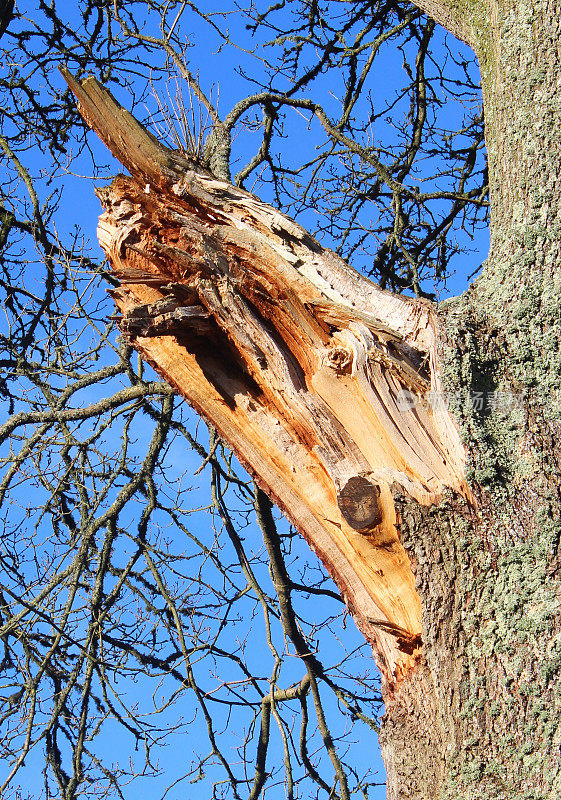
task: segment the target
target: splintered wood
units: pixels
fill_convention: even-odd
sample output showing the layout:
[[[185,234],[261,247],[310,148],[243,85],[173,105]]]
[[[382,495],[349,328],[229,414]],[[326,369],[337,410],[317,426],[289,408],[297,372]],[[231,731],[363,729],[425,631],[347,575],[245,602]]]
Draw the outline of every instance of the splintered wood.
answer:
[[[121,285],[112,293],[122,316],[119,327],[145,359],[219,432],[257,482],[308,540],[331,574],[361,630],[372,643],[384,677],[392,683],[414,664],[421,642],[421,613],[410,564],[401,543],[392,494],[399,491],[426,505],[438,500],[445,486],[465,493],[463,447],[444,405],[421,402],[440,389],[435,349],[437,329],[430,305],[383,292],[318,243],[296,223],[248,193],[214,177],[183,156],[160,145],[92,78],[80,84],[64,73],[86,120],[132,175],[118,177],[98,194],[105,210],[99,221],[98,238]]]

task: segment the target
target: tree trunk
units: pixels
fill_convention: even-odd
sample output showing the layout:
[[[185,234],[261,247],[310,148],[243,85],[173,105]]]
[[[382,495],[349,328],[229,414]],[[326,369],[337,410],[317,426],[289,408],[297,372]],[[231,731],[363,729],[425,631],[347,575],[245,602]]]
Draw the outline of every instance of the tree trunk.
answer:
[[[441,308],[441,356],[444,378],[469,456],[467,478],[476,500],[475,511],[451,494],[441,506],[423,509],[406,498],[397,505],[402,518],[401,539],[413,565],[422,606],[423,648],[421,661],[386,699],[386,720],[382,740],[388,770],[388,798],[558,798],[561,793],[561,661],[559,545],[561,534],[560,382],[561,368],[561,148],[558,141],[561,124],[561,5],[557,2],[487,4],[431,4],[436,19],[457,18],[455,31],[473,45],[481,63],[491,195],[491,250],[483,273],[466,294]]]
[[[560,121],[559,2],[479,4],[430,1],[429,12],[474,46],[482,67],[492,206],[491,252],[484,273],[465,295],[439,309],[379,290],[312,239],[301,227],[249,194],[211,176],[189,160],[161,146],[91,78],[80,84],[65,74],[86,119],[131,173],[98,193],[106,210],[100,220],[99,239],[121,284],[113,295],[122,314],[120,327],[137,349],[213,424],[264,489],[305,536],[334,577],[361,630],[372,643],[383,678],[386,715],[381,739],[387,768],[389,798],[554,798],[561,791],[561,636],[559,623],[561,510],[559,437],[561,408]]]

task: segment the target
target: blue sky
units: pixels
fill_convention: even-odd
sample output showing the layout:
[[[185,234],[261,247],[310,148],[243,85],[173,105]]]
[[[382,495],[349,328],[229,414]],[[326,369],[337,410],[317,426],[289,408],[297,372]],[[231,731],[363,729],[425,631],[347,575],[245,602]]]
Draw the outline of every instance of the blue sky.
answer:
[[[72,234],[76,226],[84,239],[86,254],[95,259],[103,258],[94,234],[101,207],[92,189],[121,169],[91,133],[88,150],[78,158],[69,158],[66,174],[59,172],[55,184],[63,191],[56,226],[61,237]],[[187,52],[192,67],[208,96],[219,97],[219,111],[223,114],[248,93],[248,82],[237,71],[242,53],[235,48],[226,46],[195,14],[185,15],[183,34],[193,46]],[[162,778],[147,779],[140,789],[149,799],[160,797],[170,780],[181,775],[189,758],[189,748],[206,750],[205,727],[194,707],[186,699],[185,704],[161,715],[164,727],[180,720],[187,726],[175,744],[163,748],[159,757]],[[337,663],[345,653],[360,649],[354,662],[358,671],[373,671],[373,660],[350,619],[345,619],[345,630],[338,621],[319,635],[327,660]],[[323,139],[319,125],[296,112],[286,122],[286,137],[280,147],[283,157],[294,162],[313,152]],[[255,670],[267,677],[272,669],[271,652],[256,649],[257,634],[264,623],[248,600],[247,618],[251,620],[249,632],[242,634],[242,625],[233,623],[223,632],[224,646],[237,647],[245,635],[245,651]],[[194,534],[211,539],[221,523],[206,510],[210,501],[207,470],[194,479],[188,490],[189,507],[199,509],[188,518]],[[349,751],[356,769],[378,771],[377,781],[383,781],[383,769],[375,735],[359,723],[349,738]],[[474,252],[457,258],[456,271],[442,296],[457,294],[465,289],[468,276],[485,257],[488,241],[486,231],[481,231],[474,242]],[[372,96],[382,98],[393,91],[401,68],[401,55],[389,50],[372,77]],[[172,487],[181,485],[184,473],[193,474],[201,460],[191,451],[184,451],[178,439],[168,454],[167,479]],[[106,759],[127,759],[131,742],[115,727],[109,725],[99,739],[99,750]],[[206,797],[217,769],[209,767],[204,778],[193,785],[182,783],[166,795],[171,800],[198,795]],[[42,756],[37,749],[28,759],[21,782],[23,792],[42,792],[40,769]],[[43,173],[40,199],[44,201],[54,186],[43,153],[28,153],[28,165],[36,174]],[[234,141],[234,157],[241,163],[252,153],[259,133],[247,126]],[[217,710],[234,761],[240,757],[235,749],[241,739],[241,723],[232,721],[223,711]],[[153,685],[140,678],[121,690],[141,703],[152,699]],[[465,113],[461,106],[453,106],[448,99],[440,111],[443,122],[453,128]],[[183,544],[181,537],[162,519],[159,533],[174,554]],[[319,86],[321,100],[327,108],[334,107],[343,87],[330,83]],[[246,35],[244,20],[233,14],[226,22],[233,37],[242,40]],[[262,552],[258,531],[250,525],[242,530],[249,548],[257,552]],[[310,599],[301,607],[308,618],[326,611],[326,602]],[[302,676],[300,666],[287,661],[283,675],[284,685]],[[157,113],[156,101],[148,99],[147,106],[139,106],[134,113],[147,119]],[[276,766],[282,761],[282,748],[278,734],[270,753],[270,763]],[[125,87],[111,90],[125,107],[130,107],[130,92]],[[96,387],[75,398],[77,403],[92,402],[102,389]],[[271,201],[270,186],[248,183],[247,187]],[[255,77],[262,68],[258,59],[252,57],[247,60],[249,74]],[[279,783],[265,795],[273,800],[285,797],[284,787]],[[293,552],[305,562],[307,545],[293,540]],[[303,224],[315,225],[316,210],[310,209],[300,217]],[[132,506],[129,518],[123,515],[122,524],[134,526],[139,511]],[[385,787],[371,787],[369,798],[379,800],[385,797]],[[163,683],[154,695],[158,703],[172,691]],[[197,429],[197,418],[185,409],[185,420],[193,432]],[[138,454],[146,447],[146,435],[138,426]],[[261,565],[261,580],[272,590],[265,565]],[[70,18],[75,12],[75,5],[67,2],[61,5]],[[38,502],[31,494],[26,494],[21,507]],[[127,797],[133,798],[139,791],[130,787]],[[279,521],[282,530],[289,535],[288,524]],[[93,182],[92,156],[98,172]],[[198,429],[202,441],[205,437],[202,424]],[[40,278],[29,275],[30,286]],[[225,545],[224,558],[233,558]],[[62,77],[58,77],[61,92],[65,86]],[[282,643],[282,633],[276,629],[277,640]],[[109,432],[108,439],[119,436],[118,432]],[[125,558],[127,542],[121,544]],[[442,42],[441,51],[444,60],[445,50]],[[465,47],[458,44],[458,54]],[[165,100],[165,90],[159,94]]]

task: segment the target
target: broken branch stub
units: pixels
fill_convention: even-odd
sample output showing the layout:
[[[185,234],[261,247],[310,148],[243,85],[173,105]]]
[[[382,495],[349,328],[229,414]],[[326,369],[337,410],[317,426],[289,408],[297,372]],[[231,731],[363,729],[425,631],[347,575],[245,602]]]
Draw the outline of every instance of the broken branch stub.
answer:
[[[446,486],[465,493],[463,448],[444,404],[432,407],[421,399],[440,390],[436,353],[437,326],[430,305],[382,291],[321,245],[292,220],[243,190],[217,179],[182,156],[159,145],[93,78],[78,83],[65,73],[86,120],[131,173],[131,177],[119,176],[98,194],[105,210],[99,221],[98,238],[121,285],[111,292],[122,316],[120,327],[136,349],[213,425],[264,490],[308,540],[336,582],[360,629],[373,644],[382,675],[393,682],[416,662],[421,632],[420,605],[409,560],[399,540],[392,485],[425,505],[437,501]],[[420,402],[399,404],[403,391]]]

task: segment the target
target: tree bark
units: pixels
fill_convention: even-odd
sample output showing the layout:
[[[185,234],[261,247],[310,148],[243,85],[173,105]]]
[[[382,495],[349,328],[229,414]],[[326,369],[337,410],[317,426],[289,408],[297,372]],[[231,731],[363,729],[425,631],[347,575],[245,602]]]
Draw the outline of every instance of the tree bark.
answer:
[[[388,773],[388,798],[554,798],[561,790],[561,634],[559,625],[561,512],[560,473],[561,308],[560,215],[561,196],[559,2],[435,3],[429,10],[475,48],[482,70],[492,207],[491,250],[485,271],[468,292],[440,309],[381,291],[312,239],[303,229],[256,198],[204,172],[195,163],[161,146],[91,78],[80,84],[65,74],[86,119],[131,173],[98,193],[106,210],[100,220],[99,237],[121,286],[113,293],[122,315],[121,328],[134,345],[218,430],[259,483],[309,541],[335,579],[358,624],[373,646],[382,673],[386,715],[381,740]],[[445,392],[450,404],[433,402]]]
[[[402,542],[412,562],[422,606],[423,652],[421,661],[386,700],[386,720],[381,741],[388,770],[388,798],[551,798],[560,796],[561,780],[559,569],[561,460],[560,455],[561,254],[560,250],[561,158],[558,135],[561,124],[560,2],[463,4],[439,3],[435,15],[455,13],[467,41],[473,45],[481,64],[491,196],[491,249],[483,273],[466,294],[444,305],[440,314],[444,379],[468,452],[468,480],[476,500],[475,511],[451,494],[441,506],[423,509],[405,497],[399,504]]]

